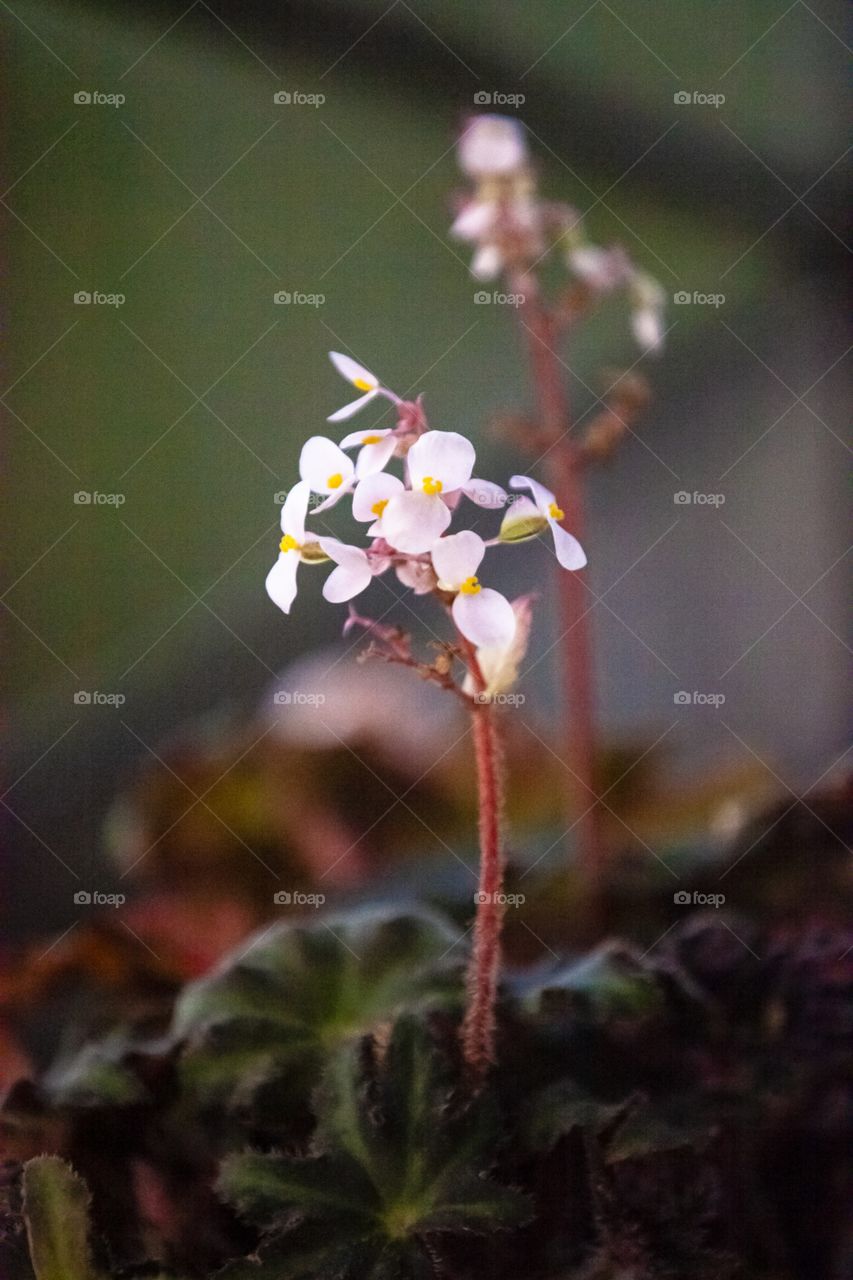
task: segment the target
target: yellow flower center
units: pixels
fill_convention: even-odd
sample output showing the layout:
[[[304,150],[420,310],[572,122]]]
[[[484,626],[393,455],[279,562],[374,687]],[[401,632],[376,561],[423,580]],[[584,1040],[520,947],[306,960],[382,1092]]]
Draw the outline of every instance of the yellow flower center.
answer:
[[[376,515],[380,519],[384,511],[388,504],[388,499],[376,501],[371,508],[372,513]]]
[[[551,502],[548,509],[551,518],[558,521],[563,519],[565,514],[563,510],[555,502]]]
[[[300,551],[300,545],[292,535],[286,534],[281,538],[280,545],[280,550],[285,553],[293,550]]]
[[[459,589],[461,594],[468,595],[475,595],[481,591],[481,587],[476,576],[470,576],[462,583]]]
[[[362,378],[356,378],[352,380],[354,386],[360,391],[367,392],[374,389],[374,384]]]
[[[431,497],[441,493],[443,486],[442,482],[430,476],[424,476],[422,483],[423,492]]]
[[[381,441],[382,437],[375,434],[362,436],[362,445],[369,445],[376,444]]]
[[[343,482],[343,477],[341,473],[334,473],[327,478],[327,487],[332,490],[339,488]]]

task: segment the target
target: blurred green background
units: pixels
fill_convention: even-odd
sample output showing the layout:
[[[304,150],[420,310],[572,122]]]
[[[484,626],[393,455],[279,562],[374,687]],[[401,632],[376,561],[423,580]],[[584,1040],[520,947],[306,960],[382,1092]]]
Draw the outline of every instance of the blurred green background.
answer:
[[[588,232],[601,242],[617,239],[673,293],[724,292],[724,306],[672,306],[666,356],[640,362],[656,398],[613,466],[591,480],[588,552],[597,593],[626,576],[595,614],[603,718],[609,732],[656,735],[672,721],[674,689],[726,689],[726,729],[710,714],[685,716],[672,741],[682,760],[753,750],[795,785],[810,785],[844,745],[843,534],[845,335],[844,304],[844,6],[755,0],[501,4],[367,0],[305,4],[57,4],[2,3],[7,53],[7,307],[6,702],[11,728],[5,825],[14,847],[7,883],[22,898],[35,875],[51,882],[38,910],[57,922],[67,914],[68,883],[56,859],[90,872],[98,863],[104,805],[146,752],[188,719],[226,702],[251,708],[284,663],[340,634],[341,612],[319,604],[319,582],[310,582],[291,621],[272,609],[262,587],[277,541],[277,494],[293,480],[300,445],[348,395],[326,359],[328,348],[351,352],[400,393],[424,391],[432,425],[469,431],[479,446],[481,474],[500,479],[519,459],[484,433],[490,415],[528,400],[511,311],[476,303],[465,250],[448,238],[457,126],[488,94],[519,94],[545,192],[588,211]],[[568,357],[579,412],[636,358],[622,305],[614,302],[581,334]],[[724,492],[720,511],[674,508],[674,491]],[[525,550],[504,582],[521,589],[545,563]],[[78,690],[121,693],[124,706],[74,705]],[[553,667],[545,659],[534,677],[543,712],[552,702]],[[275,292],[323,295],[322,305],[275,305]],[[722,106],[674,102],[677,92],[724,94]],[[79,291],[124,296],[122,306],[74,303]],[[325,96],[321,105],[274,103],[280,91]],[[79,93],[125,96],[121,105],[74,101]],[[78,492],[121,496],[121,503],[74,503]],[[539,650],[553,643],[546,599]]]

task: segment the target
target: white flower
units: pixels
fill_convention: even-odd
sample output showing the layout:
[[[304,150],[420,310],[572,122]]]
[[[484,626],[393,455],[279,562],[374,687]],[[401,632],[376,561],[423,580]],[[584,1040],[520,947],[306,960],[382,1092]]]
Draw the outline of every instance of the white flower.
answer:
[[[381,385],[377,377],[350,357],[338,352],[330,352],[329,356],[337,371],[358,390],[363,393],[358,399],[349,403],[329,416],[327,420],[333,422],[347,419],[379,395],[383,395],[394,403],[399,403],[398,397],[386,388]]]
[[[631,279],[630,293],[633,310],[631,323],[632,331],[637,342],[645,350],[658,351],[662,349],[664,336],[664,317],[665,293],[661,285],[650,275],[641,271],[636,271]]]
[[[411,489],[392,496],[382,514],[383,536],[396,549],[411,554],[427,552],[450,524],[451,512],[443,498],[469,486],[476,455],[473,445],[466,438],[455,432],[428,431],[417,440],[406,456]]]
[[[575,275],[591,287],[604,292],[609,292],[630,278],[631,271],[630,262],[623,249],[619,246],[604,248],[590,244],[582,244],[567,253],[568,264]]]
[[[331,603],[339,603],[347,601],[359,594],[368,586],[374,574],[369,558],[363,549],[339,542],[336,538],[318,538],[321,549],[337,566],[329,576],[323,586],[323,597]]]
[[[404,486],[398,478],[382,471],[361,481],[355,491],[352,510],[354,519],[364,522],[372,522],[367,534],[376,537],[386,537],[383,518],[390,499],[405,492]]]
[[[360,445],[360,450],[356,461],[355,472],[357,479],[381,472],[394,453],[397,441],[391,428],[351,432],[340,441],[340,448],[345,449]]]
[[[475,198],[466,202],[454,221],[450,228],[450,235],[467,242],[479,242],[493,230],[498,216],[499,206],[497,202],[489,199],[483,200]]]
[[[556,557],[561,566],[570,570],[579,570],[588,562],[579,542],[557,522],[564,520],[564,512],[558,507],[553,493],[537,481],[528,477],[516,475],[509,480],[512,489],[529,489],[533,498],[533,503],[523,499],[513,504],[504,520],[507,531],[506,537],[502,526],[501,535],[504,541],[518,540],[522,537],[531,536],[545,527],[550,526],[554,541]],[[525,520],[534,524],[537,512],[540,520],[546,521],[526,534],[512,534],[511,524],[515,520]]]
[[[503,647],[509,644],[516,630],[516,617],[508,600],[500,592],[480,586],[476,572],[485,554],[485,543],[474,531],[466,530],[441,539],[432,547],[431,556],[440,589],[456,593],[451,609],[454,620],[460,632],[477,647]]]
[[[470,270],[471,274],[475,279],[486,282],[497,278],[501,273],[505,264],[504,256],[498,245],[493,243],[487,243],[480,246],[475,253],[471,263]]]
[[[466,676],[463,687],[466,693],[488,699],[507,692],[513,687],[519,677],[519,666],[527,651],[532,620],[532,596],[526,595],[515,599],[511,605],[516,621],[515,632],[507,644],[476,648],[476,658],[480,673],[483,678],[484,686],[481,690],[471,673]]]
[[[525,167],[527,160],[527,146],[524,126],[513,118],[495,114],[481,114],[470,119],[459,140],[458,147],[458,161],[461,169],[474,179],[511,175]]]
[[[299,467],[301,479],[309,484],[311,491],[326,496],[326,500],[314,509],[319,512],[333,506],[352,489],[355,483],[355,470],[353,462],[333,441],[321,436],[313,436],[305,443],[301,451]]]
[[[275,604],[285,613],[289,612],[297,591],[297,570],[301,562],[319,562],[328,557],[315,540],[306,541],[305,521],[311,489],[307,481],[301,481],[290,490],[282,509],[281,518],[282,535],[278,560],[268,574],[265,585],[268,594]]]

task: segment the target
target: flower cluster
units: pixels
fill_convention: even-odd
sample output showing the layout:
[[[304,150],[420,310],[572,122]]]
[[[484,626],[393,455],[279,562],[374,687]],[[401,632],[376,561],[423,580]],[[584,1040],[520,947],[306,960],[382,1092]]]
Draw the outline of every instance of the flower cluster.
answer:
[[[582,568],[587,561],[578,541],[563,526],[564,514],[550,491],[533,478],[517,475],[510,479],[511,494],[494,482],[474,477],[475,448],[467,438],[454,431],[429,430],[420,402],[400,399],[370,372],[345,355],[329,353],[334,366],[362,395],[328,417],[332,423],[349,417],[376,397],[384,397],[396,408],[397,426],[349,433],[339,443],[322,436],[311,437],[302,448],[299,465],[300,479],[289,491],[282,509],[279,555],[265,582],[268,595],[287,614],[297,594],[297,574],[300,565],[335,564],[323,587],[323,596],[332,603],[352,601],[374,578],[393,569],[400,581],[418,594],[434,593],[448,609],[460,635],[476,648],[488,685],[517,665],[529,625],[529,598],[511,603],[502,593],[480,582],[480,569],[490,547],[523,541],[549,530],[558,562],[569,571]],[[309,521],[349,497],[353,520],[367,526],[368,545],[359,547],[315,531]],[[496,536],[486,540],[471,528],[449,533],[451,524],[466,502],[481,509],[505,511]],[[393,462],[400,464],[400,476],[386,469]],[[346,450],[357,450],[355,461]]]
[[[519,277],[532,270],[553,247],[559,249],[570,272],[594,296],[604,296],[618,289],[626,290],[632,310],[632,332],[643,350],[661,350],[664,336],[664,290],[652,276],[635,266],[621,245],[603,249],[587,240],[579,213],[568,205],[546,201],[540,197],[529,157],[524,126],[513,118],[488,113],[470,118],[460,138],[457,151],[460,168],[475,183],[474,192],[464,199],[450,230],[454,236],[475,246],[470,270],[477,279],[490,280],[502,275]]]

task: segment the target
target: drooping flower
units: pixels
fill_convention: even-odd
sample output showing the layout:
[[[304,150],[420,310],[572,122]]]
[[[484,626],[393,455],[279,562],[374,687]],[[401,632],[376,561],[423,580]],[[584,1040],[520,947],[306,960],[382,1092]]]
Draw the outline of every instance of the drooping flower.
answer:
[[[484,541],[473,530],[465,530],[438,540],[431,549],[431,557],[440,589],[455,593],[451,611],[459,631],[477,647],[505,647],[512,640],[516,627],[516,616],[508,600],[500,593],[490,588],[482,587],[476,575],[486,549]]]
[[[631,279],[633,269],[629,258],[622,246],[616,245],[605,248],[583,241],[568,251],[566,261],[573,273],[593,289],[607,294]]]
[[[328,557],[316,540],[309,540],[306,535],[305,524],[311,489],[309,483],[303,480],[292,487],[282,508],[281,519],[282,535],[278,559],[268,574],[265,584],[268,595],[284,613],[288,614],[297,593],[297,570],[301,562],[314,563],[323,561]]]
[[[450,524],[451,512],[444,499],[469,486],[476,456],[473,444],[456,432],[428,431],[417,440],[406,455],[410,489],[392,496],[382,514],[383,535],[394,548],[407,553],[418,554],[428,551]]]
[[[315,508],[318,513],[333,506],[353,488],[356,480],[354,462],[337,444],[325,437],[313,436],[306,441],[301,451],[299,466],[301,480],[307,482],[312,492],[325,496],[325,501]]]
[[[513,600],[511,605],[516,621],[515,632],[506,645],[482,646],[476,648],[476,661],[485,686],[480,690],[471,672],[466,676],[463,686],[465,692],[482,700],[487,700],[509,692],[519,679],[519,666],[527,651],[532,623],[532,595],[526,595]]]
[[[345,449],[360,445],[360,449],[356,460],[355,471],[357,479],[381,472],[394,453],[397,441],[391,428],[351,432],[340,441],[340,448]]]
[[[383,386],[375,375],[348,356],[337,352],[330,352],[329,356],[337,371],[361,393],[360,397],[344,406],[329,416],[327,420],[331,422],[341,421],[349,418],[376,397],[382,395],[395,404],[399,403],[399,398],[392,392]]]
[[[489,113],[473,116],[467,123],[458,142],[458,161],[461,168],[467,175],[475,179],[510,176],[526,166],[528,158],[527,144],[524,126],[517,120],[507,116]]]
[[[586,556],[580,544],[560,523],[566,514],[558,507],[554,493],[534,479],[516,474],[510,480],[510,487],[514,489],[529,489],[533,500],[520,499],[510,507],[502,523],[500,535],[502,541],[509,542],[519,541],[537,534],[549,526],[553,535],[556,557],[561,566],[570,570],[579,570],[587,563]]]

